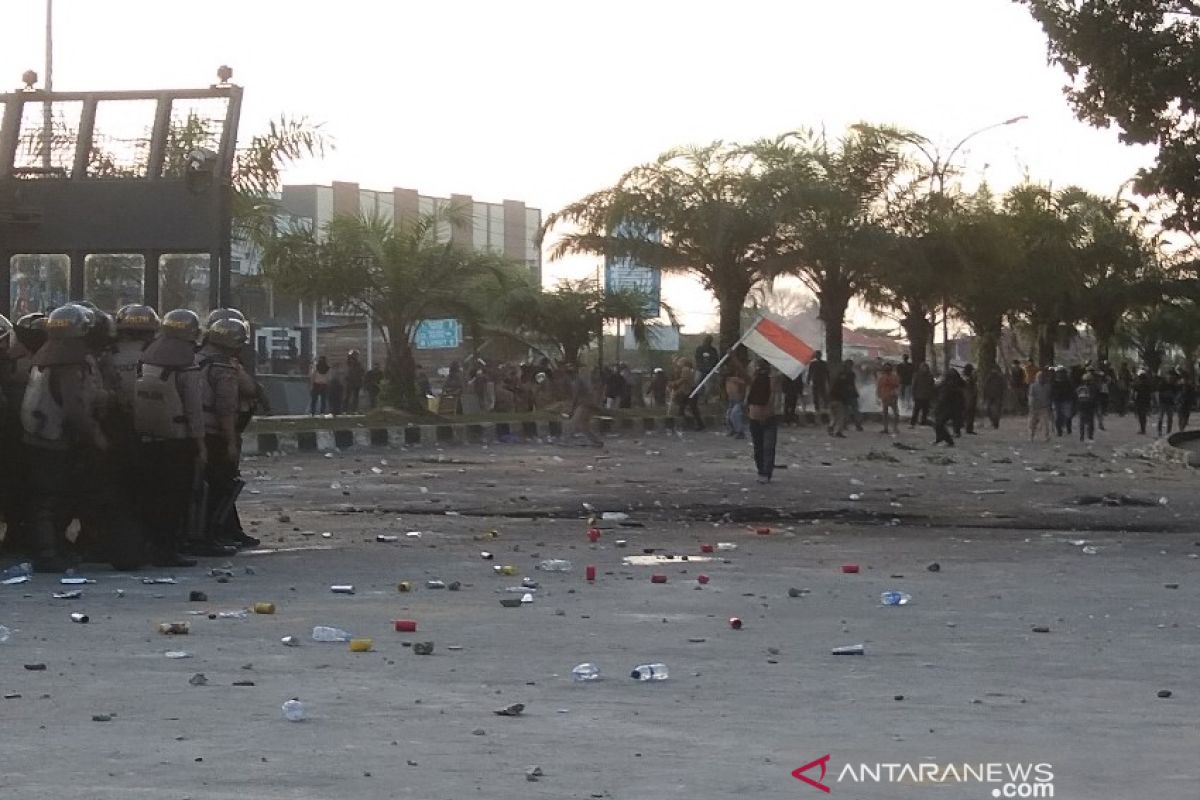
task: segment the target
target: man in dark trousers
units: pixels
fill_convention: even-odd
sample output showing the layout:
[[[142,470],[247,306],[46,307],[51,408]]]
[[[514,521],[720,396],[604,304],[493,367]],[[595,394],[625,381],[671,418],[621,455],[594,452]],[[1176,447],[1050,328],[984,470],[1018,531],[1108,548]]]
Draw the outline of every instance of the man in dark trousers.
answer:
[[[976,435],[974,424],[978,408],[978,385],[974,365],[967,363],[963,369],[963,422],[966,433],[970,435]]]
[[[754,376],[747,395],[747,409],[755,462],[758,475],[758,482],[765,484],[771,481],[774,467],[777,432],[777,422],[775,418],[770,364],[761,358],[757,363]]]
[[[806,377],[807,382],[811,388],[814,409],[818,414],[824,409],[828,409],[830,375],[828,365],[823,359],[821,351],[815,351],[812,359],[808,365]]]
[[[1028,386],[1025,369],[1021,365],[1019,360],[1014,359],[1009,372],[1009,384],[1016,398],[1017,406],[1018,411],[1022,414],[1028,413]]]
[[[906,409],[911,401],[912,384],[915,372],[914,366],[911,362],[909,354],[902,354],[902,359],[900,363],[896,368],[896,372],[899,379],[900,389],[900,402]]]
[[[1005,390],[1005,382],[1002,370],[994,365],[983,385],[983,398],[987,415],[994,429],[998,429],[1002,413]]]

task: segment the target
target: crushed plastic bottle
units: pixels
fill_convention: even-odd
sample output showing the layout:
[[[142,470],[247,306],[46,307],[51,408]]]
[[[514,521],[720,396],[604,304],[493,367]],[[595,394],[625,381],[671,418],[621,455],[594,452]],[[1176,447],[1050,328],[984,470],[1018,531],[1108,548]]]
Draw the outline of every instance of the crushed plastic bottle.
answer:
[[[631,672],[631,677],[640,681],[656,681],[667,680],[669,676],[668,667],[662,663],[654,663],[652,664],[640,665],[634,668]]]
[[[348,642],[353,638],[350,633],[339,628],[327,626],[314,626],[312,633],[312,640],[320,642]]]
[[[715,548],[719,551],[732,551],[737,549],[737,544],[729,542],[718,542]]]
[[[540,562],[538,568],[543,571],[552,572],[568,572],[572,570],[573,566],[569,560],[561,559],[548,559]]]
[[[7,626],[0,625],[0,643],[5,643],[11,638],[12,632]]]
[[[594,663],[581,663],[572,669],[572,677],[574,682],[586,682],[599,680],[601,677],[600,669]]]
[[[911,603],[912,595],[902,592],[893,590],[887,591],[881,593],[881,605],[886,606],[903,606]]]
[[[247,619],[250,613],[245,609],[238,609],[236,610],[219,611],[216,615],[218,619]]]
[[[0,574],[0,584],[7,585],[14,585],[24,583],[29,581],[33,574],[33,568],[31,563],[27,562],[23,562],[4,569]]]
[[[305,708],[303,703],[297,698],[293,698],[282,704],[282,712],[285,718],[291,722],[300,722],[304,720],[305,716]]]

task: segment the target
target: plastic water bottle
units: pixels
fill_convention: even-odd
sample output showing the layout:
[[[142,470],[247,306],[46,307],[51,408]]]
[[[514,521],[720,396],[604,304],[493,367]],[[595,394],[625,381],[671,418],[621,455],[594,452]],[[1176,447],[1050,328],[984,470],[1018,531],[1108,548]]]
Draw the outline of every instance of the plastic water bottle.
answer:
[[[582,663],[573,668],[572,673],[574,682],[583,682],[600,680],[601,674],[599,669],[595,664],[589,663]]]
[[[7,626],[0,625],[0,643],[4,643],[8,641],[11,637],[11,631]]]
[[[719,551],[732,551],[737,549],[737,544],[729,542],[718,542],[716,548]]]
[[[542,560],[539,564],[539,569],[543,571],[552,572],[568,572],[572,570],[572,564],[569,560],[559,559]]]
[[[636,666],[631,672],[631,677],[641,681],[659,681],[668,679],[669,675],[668,668],[663,662]]]
[[[350,633],[339,628],[326,626],[314,626],[312,633],[312,640],[320,642],[348,642],[353,637]]]
[[[903,592],[893,590],[881,593],[881,605],[886,606],[903,606],[908,604],[912,599],[911,595]]]
[[[0,584],[7,585],[17,584],[26,582],[31,579],[33,572],[32,564],[28,562],[23,562],[4,569],[0,574]]]
[[[291,722],[299,722],[304,720],[305,716],[305,708],[303,703],[297,698],[293,698],[282,704],[282,711],[285,718]]]

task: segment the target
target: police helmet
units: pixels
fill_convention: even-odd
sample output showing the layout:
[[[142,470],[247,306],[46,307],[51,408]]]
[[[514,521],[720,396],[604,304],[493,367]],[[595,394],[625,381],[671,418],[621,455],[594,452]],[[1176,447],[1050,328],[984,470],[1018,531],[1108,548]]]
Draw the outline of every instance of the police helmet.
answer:
[[[206,320],[205,325],[206,329],[210,328],[216,321],[230,319],[239,320],[245,322],[246,320],[245,315],[239,310],[235,308],[217,308],[210,312]]]
[[[231,318],[215,320],[207,329],[206,336],[208,342],[219,347],[232,350],[240,348],[248,341],[249,331],[247,323],[243,320]]]
[[[16,340],[33,353],[40,348],[46,339],[46,331],[47,315],[42,312],[34,312],[21,316],[14,325]]]
[[[102,310],[95,310],[93,314],[93,321],[87,332],[87,337],[91,346],[105,347],[117,339],[117,329],[115,321],[112,315]]]
[[[46,335],[51,340],[80,339],[85,337],[90,327],[92,311],[79,305],[69,304],[54,310],[46,320]]]
[[[160,326],[160,319],[155,309],[143,304],[127,304],[119,309],[116,314],[116,325],[118,332],[138,332],[153,333],[157,332]]]
[[[163,336],[192,342],[196,342],[200,334],[200,322],[197,314],[189,309],[175,309],[164,315],[161,320],[161,331]]]

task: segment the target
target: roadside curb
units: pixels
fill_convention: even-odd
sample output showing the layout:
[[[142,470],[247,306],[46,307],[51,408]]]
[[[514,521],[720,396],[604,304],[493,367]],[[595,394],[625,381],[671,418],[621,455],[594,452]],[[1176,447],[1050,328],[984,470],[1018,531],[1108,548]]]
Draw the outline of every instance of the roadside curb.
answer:
[[[514,444],[555,441],[563,435],[566,419],[510,422],[452,423],[390,427],[340,427],[337,420],[330,420],[331,428],[289,432],[249,432],[242,435],[242,455],[264,455],[273,453],[320,452],[377,447],[466,445],[499,443]],[[597,416],[592,427],[598,435],[638,436],[657,433],[675,433],[679,420],[671,416],[611,417]],[[703,418],[708,430],[722,430],[725,424],[723,417],[709,414]],[[817,415],[810,412],[801,416],[806,427],[825,424],[825,415],[818,421]]]

